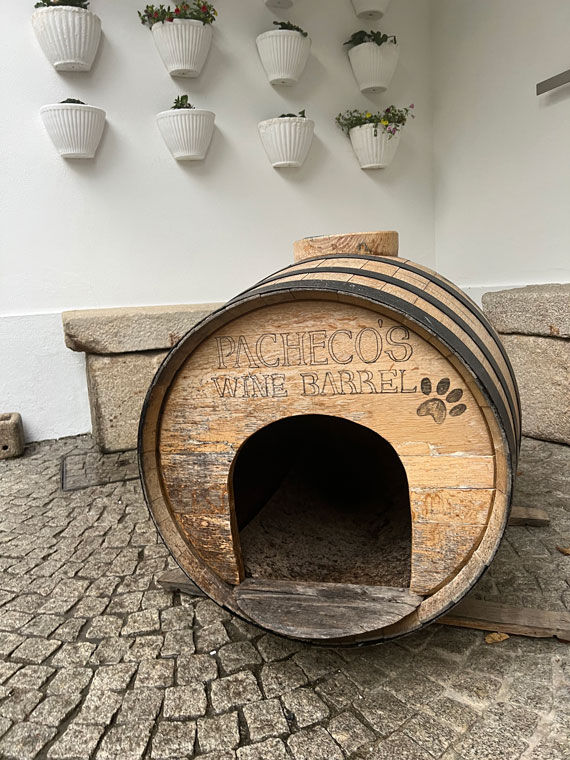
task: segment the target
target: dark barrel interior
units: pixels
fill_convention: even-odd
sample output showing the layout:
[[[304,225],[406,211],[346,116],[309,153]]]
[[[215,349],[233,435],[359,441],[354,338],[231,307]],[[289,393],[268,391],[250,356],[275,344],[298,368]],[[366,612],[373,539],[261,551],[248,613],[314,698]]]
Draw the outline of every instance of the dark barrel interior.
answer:
[[[411,523],[408,481],[402,462],[391,445],[375,432],[350,420],[324,415],[301,415],[286,418],[262,428],[246,440],[237,453],[230,474],[230,491],[233,495],[246,576],[258,579],[288,580],[407,587],[410,581]]]

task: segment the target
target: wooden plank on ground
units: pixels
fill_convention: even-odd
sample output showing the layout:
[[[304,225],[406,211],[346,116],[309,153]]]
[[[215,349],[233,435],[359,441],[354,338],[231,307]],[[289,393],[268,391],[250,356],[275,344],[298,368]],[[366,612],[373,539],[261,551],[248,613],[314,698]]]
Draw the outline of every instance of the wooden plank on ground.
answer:
[[[157,580],[158,584],[164,589],[168,591],[179,591],[194,596],[206,596],[202,590],[192,581],[187,577],[183,571],[179,569],[175,569],[162,574]]]
[[[545,510],[538,508],[518,506],[513,506],[511,512],[509,520],[509,526],[519,526],[542,527],[548,526],[550,523],[550,519],[548,514]]]
[[[406,588],[329,583],[313,583],[292,581],[260,580],[249,578],[236,587],[234,595],[239,608],[255,622],[279,633],[301,639],[318,640],[340,639],[379,629],[397,622],[413,612],[424,599]]]
[[[471,628],[488,631],[495,631],[524,636],[543,638],[555,637],[565,641],[570,641],[570,614],[566,612],[521,608],[503,605],[493,602],[471,599],[467,599],[462,601],[447,615],[439,619],[440,624]]]

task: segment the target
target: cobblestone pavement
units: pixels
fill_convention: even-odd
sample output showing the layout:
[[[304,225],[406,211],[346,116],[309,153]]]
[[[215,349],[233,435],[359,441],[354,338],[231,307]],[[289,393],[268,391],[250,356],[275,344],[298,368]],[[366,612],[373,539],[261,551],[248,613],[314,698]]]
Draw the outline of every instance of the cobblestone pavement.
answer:
[[[153,527],[128,458],[99,458],[88,436],[30,445],[22,459],[0,463],[0,758],[14,760],[42,759],[165,760],[199,757],[205,760],[433,760],[557,760],[570,757],[570,650],[563,642],[512,637],[501,644],[487,645],[481,632],[435,625],[405,639],[375,647],[339,650],[312,647],[271,636],[230,616],[211,602],[164,592],[156,584],[157,576],[174,565]],[[518,503],[549,508],[554,528],[511,528],[492,569],[474,591],[479,596],[552,609],[569,608],[568,559],[555,548],[570,545],[568,490],[570,455],[566,447],[526,440],[521,473]],[[76,456],[67,471],[74,490],[61,490],[61,461]],[[111,482],[117,467],[123,468],[123,481]]]

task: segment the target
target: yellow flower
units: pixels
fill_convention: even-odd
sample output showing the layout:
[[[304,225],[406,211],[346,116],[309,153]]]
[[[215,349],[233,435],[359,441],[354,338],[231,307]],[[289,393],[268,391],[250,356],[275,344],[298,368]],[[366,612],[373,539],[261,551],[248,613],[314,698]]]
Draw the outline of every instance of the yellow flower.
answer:
[[[390,123],[388,121],[384,119],[385,120],[381,120],[381,124],[385,126],[386,126]]]
[[[366,118],[371,118],[372,114],[369,112],[366,113]]]

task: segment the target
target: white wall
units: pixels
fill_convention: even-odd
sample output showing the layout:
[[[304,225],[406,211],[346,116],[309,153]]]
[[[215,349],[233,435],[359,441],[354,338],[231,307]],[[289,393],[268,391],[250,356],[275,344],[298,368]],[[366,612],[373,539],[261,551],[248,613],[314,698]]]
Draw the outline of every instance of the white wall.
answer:
[[[434,0],[433,26],[435,105],[434,131],[436,180],[436,258],[438,270],[476,295],[499,286],[568,281],[570,277],[570,85],[538,98],[535,93],[536,83],[570,68],[570,2],[559,0]]]
[[[428,2],[394,0],[381,27],[399,36],[402,57],[392,85],[385,97],[359,94],[341,43],[363,24],[355,17],[349,0],[298,0],[289,17],[310,32],[314,49],[303,79],[296,87],[273,89],[266,80],[255,47],[255,35],[269,28],[277,17],[259,0],[218,0],[213,49],[199,80],[170,79],[157,53],[150,32],[139,23],[136,13],[143,0],[92,0],[91,7],[102,19],[104,37],[93,70],[88,74],[56,73],[44,58],[33,35],[29,19],[34,1],[19,0],[11,6],[10,23],[0,27],[0,78],[4,111],[0,124],[1,165],[0,180],[0,320],[8,316],[18,319],[3,324],[0,356],[10,361],[0,380],[0,411],[21,411],[30,438],[47,438],[88,430],[85,402],[75,394],[59,412],[64,386],[59,379],[67,377],[74,388],[83,381],[81,364],[65,349],[58,319],[64,309],[224,300],[270,272],[291,262],[291,241],[310,234],[386,228],[400,230],[403,253],[429,265],[434,265],[430,19]],[[347,139],[334,125],[334,115],[348,107],[375,108],[391,104],[406,105],[415,102],[417,117],[405,131],[397,157],[389,170],[365,173],[359,169]],[[38,117],[39,106],[73,96],[108,110],[108,126],[95,161],[64,161],[57,155]],[[170,156],[154,124],[154,114],[169,107],[180,92],[189,92],[192,102],[217,112],[217,128],[208,158],[201,164],[177,164]],[[273,171],[260,145],[256,127],[258,120],[305,107],[316,123],[316,137],[307,162],[301,170]],[[42,344],[49,346],[50,361],[37,378],[29,367]]]

